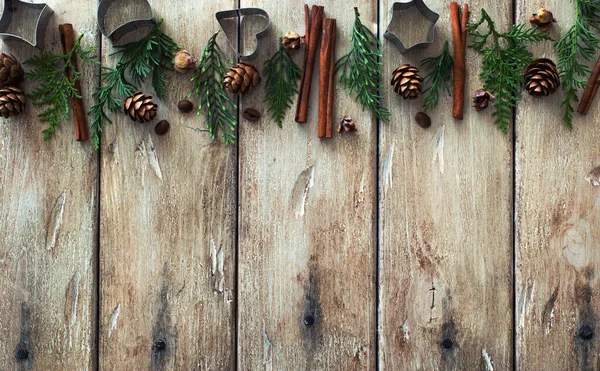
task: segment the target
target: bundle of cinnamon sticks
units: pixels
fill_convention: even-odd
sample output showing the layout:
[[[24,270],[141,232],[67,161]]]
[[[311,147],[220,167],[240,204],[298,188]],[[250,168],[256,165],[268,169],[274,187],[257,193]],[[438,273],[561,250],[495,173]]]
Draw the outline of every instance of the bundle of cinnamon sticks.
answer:
[[[333,131],[333,103],[334,91],[336,27],[336,20],[332,18],[323,18],[324,6],[313,5],[310,15],[308,5],[304,5],[306,29],[304,62],[301,77],[295,121],[304,124],[307,120],[310,96],[311,84],[319,40],[321,40],[319,70],[320,68],[319,81],[318,131],[318,138],[331,138]]]

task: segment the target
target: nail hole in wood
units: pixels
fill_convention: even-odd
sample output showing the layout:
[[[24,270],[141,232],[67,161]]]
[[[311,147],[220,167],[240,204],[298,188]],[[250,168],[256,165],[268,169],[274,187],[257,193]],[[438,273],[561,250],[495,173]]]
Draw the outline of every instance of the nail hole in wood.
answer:
[[[167,346],[164,340],[159,340],[154,343],[152,349],[154,350],[152,351],[159,352],[165,350]]]
[[[591,340],[594,334],[593,329],[588,325],[584,325],[580,327],[579,332],[578,334],[580,338],[584,340]]]
[[[28,359],[29,355],[29,354],[28,350],[24,349],[18,349],[15,355],[16,360],[19,361],[24,361]]]
[[[453,346],[453,341],[451,339],[447,338],[442,340],[441,345],[444,349],[451,349]]]
[[[308,316],[305,316],[303,321],[306,326],[311,326],[315,323],[315,319],[314,316],[310,315],[306,315]]]

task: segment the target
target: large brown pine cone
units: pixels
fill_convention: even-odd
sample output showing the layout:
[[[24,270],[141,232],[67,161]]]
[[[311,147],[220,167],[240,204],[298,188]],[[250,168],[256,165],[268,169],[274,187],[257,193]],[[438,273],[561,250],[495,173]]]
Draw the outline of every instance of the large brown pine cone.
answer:
[[[261,81],[259,73],[253,66],[243,63],[239,63],[231,68],[230,69],[225,76],[223,83],[225,89],[236,95],[240,93],[245,93],[249,92]]]
[[[546,58],[542,58],[534,61],[527,66],[524,76],[525,82],[525,87],[529,94],[536,97],[548,96],[556,91],[560,85],[560,81],[558,72],[554,62]]]
[[[24,111],[25,107],[26,96],[24,92],[20,89],[16,87],[11,86],[0,89],[0,115],[6,118],[17,116]]]
[[[391,82],[395,92],[400,95],[405,99],[416,99],[422,90],[422,86],[423,78],[419,74],[419,69],[408,64],[404,64],[394,70]]]
[[[145,96],[142,92],[138,92],[131,96],[125,99],[123,106],[124,113],[130,117],[134,121],[145,123],[154,119],[156,115],[158,107],[155,103],[152,102],[152,96],[146,95]]]
[[[17,82],[21,81],[24,75],[24,71],[21,65],[17,59],[14,55],[8,55],[0,52],[0,86],[7,86]]]

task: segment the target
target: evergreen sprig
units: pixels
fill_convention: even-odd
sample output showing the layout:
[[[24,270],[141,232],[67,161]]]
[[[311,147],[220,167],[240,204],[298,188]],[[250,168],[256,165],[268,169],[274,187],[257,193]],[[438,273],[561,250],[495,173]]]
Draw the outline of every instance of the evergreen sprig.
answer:
[[[155,25],[147,36],[137,41],[114,47],[118,50],[109,55],[119,55],[119,59],[114,69],[101,65],[100,72],[101,85],[95,91],[94,96],[98,102],[88,110],[92,120],[90,125],[91,137],[94,148],[98,150],[101,134],[104,126],[107,122],[112,123],[105,111],[105,107],[111,112],[119,112],[123,99],[134,94],[138,86],[151,74],[151,81],[157,97],[164,100],[166,96],[167,73],[171,70],[172,61],[176,51],[181,49],[170,36],[166,35],[161,28],[163,20],[154,20]]]
[[[426,76],[424,82],[430,86],[423,91],[425,98],[421,109],[425,112],[431,109],[434,109],[438,104],[440,91],[445,92],[449,95],[451,94],[452,79],[453,63],[453,59],[449,51],[448,42],[447,39],[444,44],[443,49],[440,55],[436,57],[431,57],[423,59],[421,63],[426,69],[430,71]]]
[[[290,55],[286,50],[282,43],[282,39],[280,39],[278,51],[268,60],[265,62],[264,75],[266,76],[265,99],[269,106],[268,110],[280,128],[285,116],[285,112],[293,103],[292,96],[298,92],[297,84],[301,76],[301,70],[292,59]]]
[[[72,50],[66,54],[54,54],[46,51],[39,56],[27,60],[23,63],[33,68],[26,73],[26,77],[32,80],[41,82],[39,86],[29,95],[35,106],[48,106],[37,116],[41,121],[48,123],[48,127],[42,131],[44,140],[50,139],[63,118],[68,119],[70,98],[81,98],[75,85],[81,74],[74,70],[71,58],[74,54],[85,63],[96,64],[95,46],[85,49],[81,47],[82,33],[77,39]],[[72,72],[72,80],[68,79],[67,72],[70,68]]]
[[[483,55],[482,71],[479,76],[483,83],[483,89],[490,92],[496,96],[493,115],[495,119],[495,123],[504,133],[508,133],[508,126],[512,117],[512,111],[521,96],[521,87],[524,82],[522,71],[533,60],[533,54],[527,49],[530,44],[544,40],[552,39],[547,34],[535,28],[524,29],[524,24],[513,25],[508,32],[501,33],[496,30],[495,24],[486,11],[482,8],[482,15],[478,22],[468,24],[467,31],[472,37],[472,48]],[[485,23],[488,31],[480,32],[478,28]]]
[[[224,77],[228,70],[226,63],[232,64],[232,62],[223,51],[218,44],[216,40],[218,32],[210,37],[203,52],[196,71],[196,75],[191,79],[192,83],[192,90],[189,96],[194,96],[199,99],[198,114],[199,116],[204,108],[206,111],[206,123],[211,139],[215,140],[218,130],[221,130],[225,144],[234,144],[236,139],[235,127],[237,123],[236,116],[230,111],[237,109],[236,105],[224,89],[222,83]]]
[[[379,93],[379,85],[382,80],[382,55],[380,51],[380,43],[372,31],[367,27],[363,25],[360,19],[360,15],[357,8],[354,8],[355,14],[355,20],[351,37],[352,49],[345,55],[336,61],[335,66],[336,73],[341,71],[340,83],[347,88],[350,94],[356,92],[356,100],[361,103],[363,110],[367,108],[373,110],[377,118],[385,122],[389,121],[391,115],[389,111],[382,103],[382,98]]]
[[[578,102],[577,89],[586,87],[587,83],[585,76],[591,72],[585,63],[593,60],[596,51],[600,46],[600,39],[595,35],[594,31],[600,31],[600,0],[574,0],[575,8],[574,23],[564,35],[556,44],[558,52],[558,67],[563,93],[563,100],[560,106],[564,109],[563,120],[567,126],[572,127],[572,122],[574,109],[571,102]]]

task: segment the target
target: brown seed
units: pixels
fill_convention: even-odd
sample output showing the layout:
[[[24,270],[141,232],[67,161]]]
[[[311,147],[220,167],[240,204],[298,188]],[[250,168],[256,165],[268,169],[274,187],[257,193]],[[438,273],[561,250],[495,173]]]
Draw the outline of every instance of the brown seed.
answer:
[[[253,108],[248,108],[244,110],[243,115],[244,118],[250,121],[258,121],[260,118],[260,112]]]
[[[422,112],[418,112],[415,117],[415,119],[418,125],[424,128],[427,128],[431,126],[431,119],[426,113]]]
[[[161,120],[156,124],[155,129],[156,134],[160,135],[164,135],[168,132],[170,127],[170,123],[166,120]]]
[[[178,102],[178,108],[181,112],[186,113],[190,112],[192,111],[194,107],[192,102],[188,100],[182,100]]]

